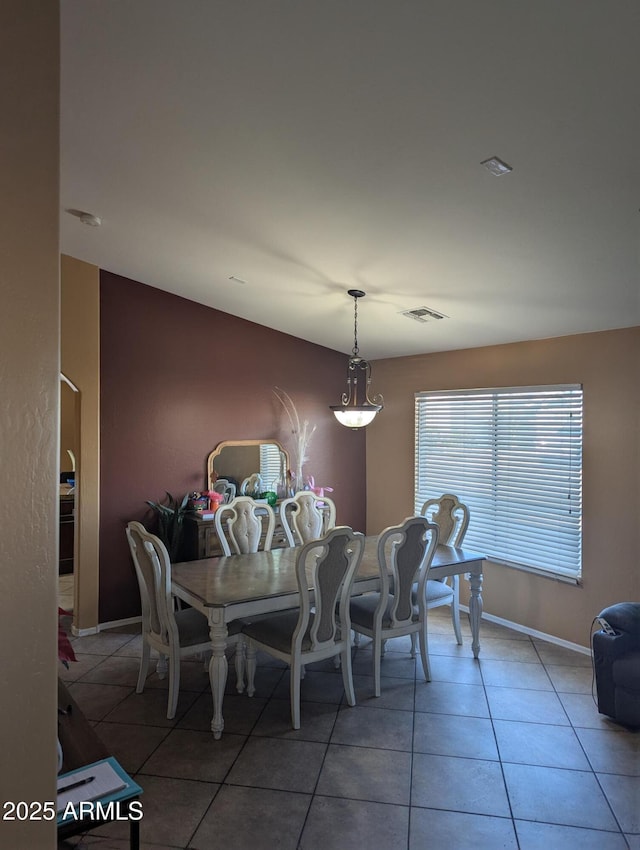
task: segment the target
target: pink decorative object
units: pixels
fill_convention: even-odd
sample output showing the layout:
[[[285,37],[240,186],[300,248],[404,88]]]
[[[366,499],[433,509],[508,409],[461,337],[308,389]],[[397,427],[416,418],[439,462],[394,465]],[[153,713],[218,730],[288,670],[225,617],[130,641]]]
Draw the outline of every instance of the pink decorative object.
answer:
[[[333,492],[333,488],[328,486],[316,486],[315,481],[313,476],[308,476],[307,481],[309,490],[313,492],[321,499],[327,491],[329,493]]]
[[[216,491],[207,491],[203,494],[209,498],[210,510],[216,511],[220,505],[224,500],[224,495]]]

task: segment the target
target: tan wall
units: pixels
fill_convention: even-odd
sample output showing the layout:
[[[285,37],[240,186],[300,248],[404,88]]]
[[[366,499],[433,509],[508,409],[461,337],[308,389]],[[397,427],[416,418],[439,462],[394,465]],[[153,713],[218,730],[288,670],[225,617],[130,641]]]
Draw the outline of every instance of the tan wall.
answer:
[[[100,291],[99,268],[63,254],[61,261],[61,370],[79,391],[76,405],[79,410],[79,424],[76,457],[76,528],[74,628],[81,630],[96,628],[98,620],[99,553],[100,387]]]
[[[3,484],[0,495],[3,532],[0,536],[0,753],[0,801],[55,801],[57,710],[57,540],[59,361],[59,242],[58,229],[59,119],[59,4],[50,0],[5,0],[0,6],[0,53],[2,60],[0,158],[1,167],[0,218],[2,225],[2,250],[0,254],[0,385],[3,389],[0,410],[0,446]],[[44,821],[1,821],[1,847],[22,850],[55,847],[55,823]]]
[[[78,436],[76,424],[76,393],[66,381],[61,380],[60,389],[61,393],[60,404],[60,470],[66,472],[72,471],[73,464],[68,451],[73,452],[74,457],[78,458]]]
[[[485,612],[584,646],[588,645],[591,620],[606,606],[619,601],[640,600],[638,547],[640,519],[639,483],[640,475],[640,327],[547,340],[377,361],[374,366],[374,387],[385,396],[385,409],[367,430],[367,531],[373,534],[413,513],[414,463],[414,393],[427,390],[574,383],[584,384],[583,517],[583,582],[579,587],[488,563],[483,590]]]

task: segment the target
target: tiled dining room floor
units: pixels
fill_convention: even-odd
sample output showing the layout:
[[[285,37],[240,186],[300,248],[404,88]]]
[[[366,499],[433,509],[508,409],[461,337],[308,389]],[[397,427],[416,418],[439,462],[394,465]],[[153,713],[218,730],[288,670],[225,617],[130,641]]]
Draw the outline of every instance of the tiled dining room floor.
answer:
[[[526,850],[640,850],[640,737],[599,715],[593,701],[591,658],[483,620],[481,631],[481,661],[472,660],[468,624],[464,624],[465,646],[457,647],[447,611],[430,611],[429,630],[433,681],[425,684],[420,661],[409,658],[409,638],[389,642],[383,663],[382,697],[372,697],[371,646],[365,638],[353,654],[357,707],[349,708],[344,701],[341,677],[331,662],[310,666],[302,683],[302,727],[297,733],[290,729],[287,669],[261,655],[254,699],[235,693],[232,667],[225,702],[225,732],[218,742],[209,731],[212,709],[208,678],[201,662],[183,661],[180,700],[175,720],[166,720],[167,684],[152,673],[142,696],[135,693],[140,642],[135,625],[73,640],[78,661],[60,673],[106,745],[143,788],[142,848],[191,848],[225,850],[438,850],[497,850],[504,848]],[[106,850],[128,847],[128,825],[116,822],[61,845]]]

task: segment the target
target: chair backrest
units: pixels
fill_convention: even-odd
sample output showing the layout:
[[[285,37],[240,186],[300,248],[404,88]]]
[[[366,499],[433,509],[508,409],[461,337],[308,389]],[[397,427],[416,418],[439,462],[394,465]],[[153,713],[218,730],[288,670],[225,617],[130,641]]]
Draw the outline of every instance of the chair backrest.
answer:
[[[300,491],[291,498],[283,500],[280,506],[280,520],[290,546],[297,546],[319,538],[336,526],[336,508],[334,502],[326,496],[319,497],[311,491]]]
[[[227,504],[236,497],[236,485],[225,478],[218,478],[212,487],[213,491],[221,494],[224,498],[223,504]]]
[[[266,503],[257,504],[253,499],[247,496],[239,496],[228,504],[220,506],[214,515],[215,527],[224,555],[253,553],[259,551],[263,533],[263,529],[266,525],[262,547],[266,551],[270,550],[275,526],[275,515],[272,507]]]
[[[361,560],[364,548],[364,535],[345,525],[334,528],[321,538],[305,544],[298,554],[296,562],[296,573],[300,597],[300,615],[293,638],[293,651],[315,651],[334,643],[339,630],[343,637],[348,636],[350,628],[349,601],[354,578]],[[309,629],[312,604],[314,609],[313,623]]]
[[[423,504],[421,514],[439,526],[440,530],[439,543],[457,547],[461,545],[469,524],[469,510],[467,506],[459,501],[455,495],[447,493],[439,497],[428,500]]]
[[[439,538],[439,527],[422,516],[416,516],[405,519],[401,525],[386,528],[378,537],[378,558],[381,574],[381,601],[378,614],[391,620],[391,628],[395,628],[412,621],[414,604],[413,587],[418,582],[418,603],[423,613],[425,600],[425,585],[433,557]],[[390,587],[394,590],[391,596]]]
[[[128,523],[126,533],[140,589],[143,624],[143,630],[154,635],[164,644],[168,644],[169,634],[177,629],[171,599],[171,565],[167,549],[160,538],[148,532],[141,523],[133,521]]]
[[[243,480],[240,487],[241,495],[247,495],[251,496],[265,491],[263,480],[259,472],[255,472]]]

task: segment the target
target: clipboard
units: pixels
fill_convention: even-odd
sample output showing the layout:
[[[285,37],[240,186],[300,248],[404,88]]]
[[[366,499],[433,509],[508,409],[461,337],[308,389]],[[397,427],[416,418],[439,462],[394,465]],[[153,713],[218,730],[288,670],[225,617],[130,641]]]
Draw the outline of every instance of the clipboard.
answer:
[[[125,800],[142,794],[142,789],[122,768],[115,758],[110,757],[58,776],[57,783],[57,823],[65,823],[73,817],[63,818],[63,814],[70,803],[75,807],[81,803],[100,800],[106,803],[118,800]]]

